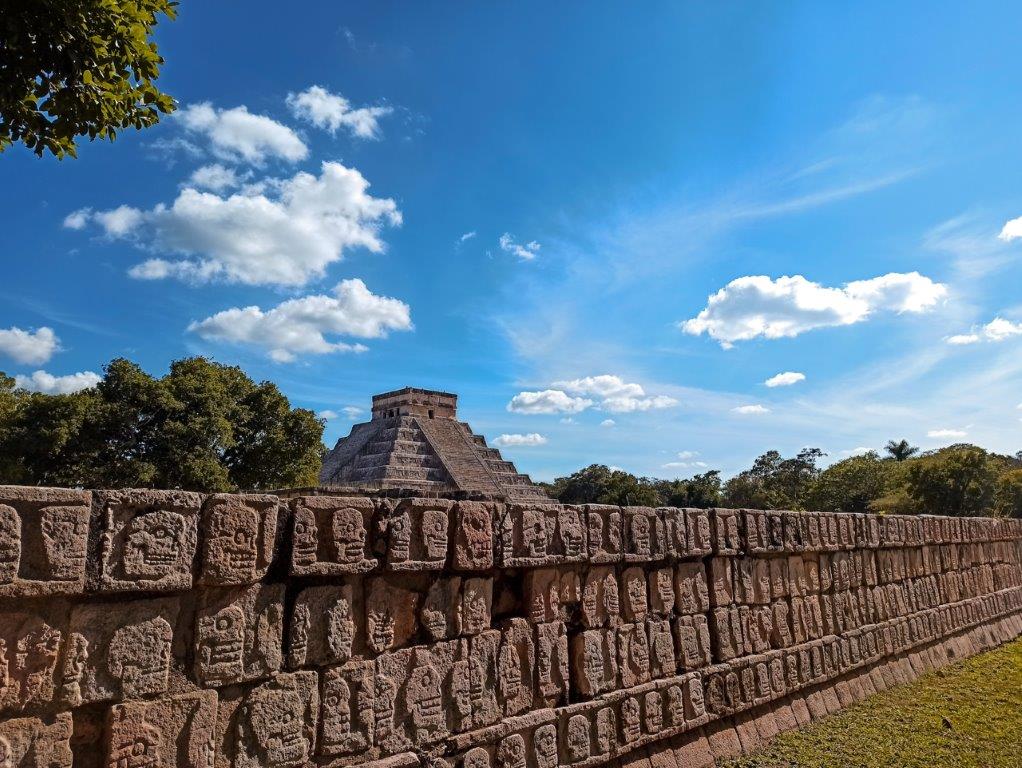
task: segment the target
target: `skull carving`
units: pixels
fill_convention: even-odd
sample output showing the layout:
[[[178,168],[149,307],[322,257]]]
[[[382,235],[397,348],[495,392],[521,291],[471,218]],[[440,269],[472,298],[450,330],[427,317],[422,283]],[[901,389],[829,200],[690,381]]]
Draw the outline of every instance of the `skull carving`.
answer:
[[[342,595],[329,609],[327,619],[327,640],[334,657],[340,663],[347,661],[351,655],[355,631],[355,625],[352,613],[350,596]]]
[[[463,768],[490,768],[490,760],[489,755],[485,749],[477,747],[468,751],[465,755],[462,762]]]
[[[513,643],[507,641],[500,649],[498,660],[498,682],[499,690],[504,701],[513,701],[518,697],[522,689],[522,679],[521,658],[517,649]]]
[[[72,706],[78,706],[82,703],[81,682],[89,655],[88,650],[88,642],[85,637],[75,632],[70,638],[70,646],[67,653],[61,680],[62,698]],[[0,680],[0,688],[6,687],[5,681]],[[1,672],[6,672],[6,660],[3,664],[4,668]]]
[[[456,633],[453,609],[457,603],[456,596],[458,589],[459,579],[455,578],[449,580],[439,579],[431,585],[421,611],[421,622],[435,641],[451,636]]]
[[[622,736],[625,743],[630,743],[636,741],[641,735],[641,730],[640,707],[637,699],[633,697],[626,698],[621,706],[622,730]]]
[[[230,605],[210,616],[199,617],[197,636],[197,657],[202,677],[205,683],[215,685],[238,681],[244,676],[244,659],[245,618],[243,609],[236,605]]]
[[[630,516],[630,540],[632,554],[647,556],[651,554],[651,540],[650,519],[645,513],[640,511],[635,513]]]
[[[603,584],[605,609],[609,617],[618,617],[620,610],[619,587],[614,572],[610,571],[605,578]]]
[[[583,714],[576,714],[569,719],[567,729],[567,741],[568,757],[571,762],[579,762],[589,758],[591,749],[590,738],[590,722]]]
[[[534,743],[537,768],[556,768],[558,763],[557,756],[557,747],[556,728],[552,723],[538,727],[534,734]]]
[[[582,555],[584,546],[584,531],[579,514],[576,510],[563,506],[558,512],[558,531],[560,536],[562,551],[565,556],[574,558]]]
[[[678,727],[684,724],[684,698],[682,689],[679,685],[669,686],[667,693],[667,711],[668,725],[672,727]]]
[[[40,511],[40,526],[42,537],[43,553],[49,574],[54,579],[75,579],[84,572],[87,528],[87,517],[80,508],[70,507],[47,507]]]
[[[408,512],[404,511],[392,517],[389,523],[389,559],[394,562],[407,561],[410,556],[412,529]]]
[[[293,562],[297,565],[307,566],[313,564],[317,561],[319,547],[317,522],[313,511],[303,507],[298,507],[295,512],[293,527]]]
[[[162,734],[156,727],[144,722],[133,725],[128,733],[116,742],[111,751],[107,764],[113,768],[163,768],[160,754],[162,743]]]
[[[487,579],[468,579],[464,582],[463,605],[463,631],[468,634],[476,634],[488,628],[490,623],[490,605],[492,585],[491,581]]]
[[[136,516],[129,523],[123,563],[125,572],[132,578],[160,578],[174,572],[181,563],[184,553],[185,519],[181,514],[166,510],[159,510],[151,513]]]
[[[459,568],[489,568],[492,564],[492,523],[489,510],[484,507],[465,504],[459,506],[459,521],[456,550]]]
[[[348,754],[365,749],[367,745],[366,737],[359,732],[353,722],[351,701],[352,697],[350,684],[340,675],[324,677],[322,708],[322,741],[321,750],[328,755]]]
[[[604,521],[598,512],[589,512],[587,516],[588,539],[589,553],[594,554],[600,552],[603,546],[603,535]]]
[[[21,540],[20,519],[15,509],[7,505],[0,505],[0,583],[10,583],[14,581],[18,571],[21,553]]]
[[[124,698],[132,698],[160,693],[166,690],[168,678],[173,631],[166,619],[159,617],[145,623],[123,627],[114,634],[109,650],[109,666],[111,674],[120,679]]]
[[[662,729],[663,723],[663,717],[662,704],[660,693],[656,691],[651,691],[646,693],[644,698],[645,720],[645,725],[647,733],[657,735]]]
[[[444,710],[441,693],[442,677],[438,670],[427,661],[417,665],[410,675],[407,685],[407,704],[413,724],[417,733],[416,740],[420,741],[431,737],[444,730]]]
[[[425,560],[445,560],[447,554],[448,532],[448,517],[446,512],[442,510],[423,510],[421,521],[421,531],[424,547]]]
[[[332,536],[336,551],[337,562],[347,564],[358,564],[364,559],[366,540],[367,535],[361,510],[350,508],[342,508],[334,512],[332,518]]]
[[[293,668],[304,665],[307,659],[311,621],[311,617],[308,604],[300,602],[295,605],[292,619],[290,639],[290,662]]]
[[[259,515],[257,511],[248,507],[232,504],[224,508],[219,508],[214,511],[210,526],[207,563],[210,570],[218,576],[250,580],[255,578],[258,559]]]
[[[609,707],[605,707],[597,712],[596,722],[597,740],[597,746],[600,753],[603,754],[609,752],[616,741],[615,736],[615,712]]]
[[[525,744],[523,736],[519,734],[513,734],[502,739],[498,747],[497,754],[497,758],[498,768],[526,768],[526,761]]]
[[[264,686],[251,693],[246,711],[255,744],[265,752],[266,764],[276,766],[303,766],[308,758],[308,743],[303,734],[303,705],[298,693],[293,690]]]
[[[547,536],[545,514],[540,510],[524,510],[521,523],[523,544],[526,555],[532,558],[544,558],[547,553]]]

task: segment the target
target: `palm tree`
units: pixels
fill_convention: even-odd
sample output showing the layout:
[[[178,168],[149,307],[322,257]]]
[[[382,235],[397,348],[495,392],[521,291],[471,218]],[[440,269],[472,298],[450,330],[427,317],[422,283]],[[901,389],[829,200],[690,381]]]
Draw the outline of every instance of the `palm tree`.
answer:
[[[899,462],[903,461],[918,453],[919,448],[910,444],[907,440],[903,439],[899,441],[889,440],[884,449],[892,458]]]

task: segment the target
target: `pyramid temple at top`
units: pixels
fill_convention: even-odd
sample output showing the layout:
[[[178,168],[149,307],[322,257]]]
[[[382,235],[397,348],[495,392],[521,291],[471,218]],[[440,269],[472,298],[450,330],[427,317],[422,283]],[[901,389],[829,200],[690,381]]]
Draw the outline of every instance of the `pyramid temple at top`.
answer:
[[[512,462],[504,460],[497,449],[488,447],[483,436],[474,434],[468,424],[457,420],[457,394],[407,387],[373,396],[372,421],[354,425],[349,435],[339,440],[325,458],[319,478],[321,486],[338,486],[370,490],[400,490],[444,494],[452,493],[514,501],[551,500],[528,476],[518,472]]]

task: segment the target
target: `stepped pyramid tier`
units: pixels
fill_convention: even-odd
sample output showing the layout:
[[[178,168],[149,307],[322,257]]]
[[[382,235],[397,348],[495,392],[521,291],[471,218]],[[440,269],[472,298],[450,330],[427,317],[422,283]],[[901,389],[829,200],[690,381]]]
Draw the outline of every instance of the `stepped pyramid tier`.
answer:
[[[408,387],[403,389],[373,396],[372,421],[354,425],[349,435],[339,440],[326,457],[319,478],[320,485],[368,490],[395,490],[442,494],[465,494],[470,496],[517,501],[541,501],[550,499],[527,475],[519,473],[512,462],[505,460],[497,449],[488,447],[483,436],[474,434],[468,424],[457,420],[457,394]]]

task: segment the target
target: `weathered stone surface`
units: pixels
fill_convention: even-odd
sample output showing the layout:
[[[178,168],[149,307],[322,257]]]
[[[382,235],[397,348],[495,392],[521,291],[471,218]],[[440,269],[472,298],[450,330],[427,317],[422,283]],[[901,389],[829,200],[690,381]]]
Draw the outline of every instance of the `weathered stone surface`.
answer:
[[[291,543],[292,559],[291,570],[295,575],[316,574],[349,574],[366,572],[378,566],[377,558],[371,556],[369,535],[376,506],[373,500],[364,498],[312,497],[299,497],[292,502],[292,522]]]
[[[317,746],[317,756],[330,759],[365,752],[374,741],[374,692],[375,678],[373,663],[355,661],[342,666],[324,669],[320,678],[320,712],[319,717],[320,731]]]
[[[70,745],[73,727],[71,714],[66,712],[45,718],[30,717],[0,720],[0,764],[5,768],[72,768],[74,758]]]
[[[201,537],[201,567],[199,583],[206,585],[238,585],[252,583],[264,577],[273,559],[280,503],[276,496],[257,495],[213,494],[205,503],[200,521]]]
[[[379,653],[401,647],[409,643],[418,630],[417,617],[421,600],[420,594],[393,584],[381,577],[369,580],[366,597],[366,622],[367,644],[371,650]]]
[[[196,629],[195,676],[203,685],[214,688],[268,677],[280,670],[282,664],[283,632],[283,585],[253,585],[246,587],[208,590],[196,615]],[[317,621],[323,621],[323,617],[317,617]]]
[[[193,576],[192,570],[196,552],[198,521],[202,500],[200,494],[180,491],[127,490],[98,492],[94,500],[100,511],[102,528],[100,569],[97,588],[102,591],[170,591],[187,589],[192,586]]]
[[[455,510],[455,533],[454,568],[462,570],[485,570],[491,568],[494,562],[494,519],[496,515],[495,505],[482,502],[463,502],[457,504]]]
[[[312,671],[281,674],[251,690],[244,698],[234,728],[234,768],[262,768],[266,766],[305,766],[315,750],[319,709],[319,700],[317,675]]]
[[[388,567],[395,570],[440,570],[446,565],[451,523],[450,519],[454,503],[443,499],[407,499],[399,501],[389,513],[387,521],[387,551],[386,562]]]
[[[59,604],[49,606],[37,606],[36,611],[0,611],[0,712],[15,711],[49,704],[53,701],[61,679],[61,672],[58,661],[67,643],[67,608]]]
[[[356,610],[353,600],[353,589],[351,585],[331,585],[306,588],[299,593],[295,601],[291,619],[288,658],[289,667],[295,668],[308,665],[319,666],[344,663],[351,659],[355,646],[356,634],[361,638],[361,628],[356,625]]]
[[[214,731],[217,708],[217,695],[215,691],[206,690],[150,701],[139,701],[113,705],[108,713],[106,727],[105,764],[114,768],[145,768],[160,766],[171,768],[188,768],[211,765],[214,757]]]

